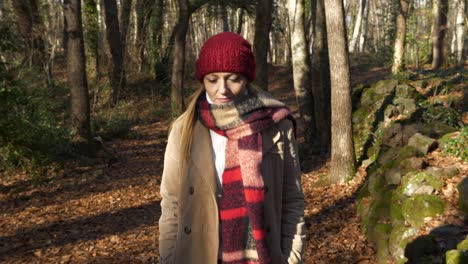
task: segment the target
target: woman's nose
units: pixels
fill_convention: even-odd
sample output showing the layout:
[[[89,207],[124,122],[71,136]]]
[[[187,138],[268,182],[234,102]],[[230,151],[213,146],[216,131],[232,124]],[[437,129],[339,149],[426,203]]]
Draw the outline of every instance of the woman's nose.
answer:
[[[227,93],[229,89],[227,86],[227,84],[225,80],[221,80],[219,81],[219,85],[218,89],[219,93],[223,94],[227,94]]]

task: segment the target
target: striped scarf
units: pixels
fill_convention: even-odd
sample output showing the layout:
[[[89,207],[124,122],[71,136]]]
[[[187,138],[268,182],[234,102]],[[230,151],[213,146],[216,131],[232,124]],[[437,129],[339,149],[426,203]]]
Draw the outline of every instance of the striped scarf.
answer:
[[[285,118],[291,118],[289,109],[282,103],[276,100],[266,92],[252,92],[240,99],[222,105],[208,104],[205,92],[198,98],[197,107],[199,119],[206,127],[228,138],[226,148],[225,159],[225,169],[222,176],[222,182],[223,194],[219,202],[222,258],[223,263],[237,264],[246,263],[272,263],[268,252],[266,242],[266,230],[264,224],[264,184],[261,172],[262,152],[262,140],[261,131],[276,124]]]

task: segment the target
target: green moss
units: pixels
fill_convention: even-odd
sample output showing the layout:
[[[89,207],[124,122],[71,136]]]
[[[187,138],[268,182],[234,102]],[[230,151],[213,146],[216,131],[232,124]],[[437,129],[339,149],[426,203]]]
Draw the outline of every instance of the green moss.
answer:
[[[402,160],[407,159],[411,157],[420,157],[424,155],[416,148],[408,145],[402,148],[401,148],[398,154],[398,160]]]
[[[465,239],[457,245],[457,249],[459,250],[463,250],[468,251],[468,236],[466,237],[465,238]]]
[[[413,238],[417,236],[418,232],[418,229],[410,227],[406,227],[403,225],[399,226],[396,226],[393,228],[389,238],[389,243],[388,247],[391,254],[394,260],[398,263],[404,263],[408,260],[405,256],[404,253],[406,246]]]
[[[423,225],[425,217],[434,217],[437,215],[442,213],[445,207],[445,204],[443,200],[437,196],[433,195],[415,195],[404,200],[402,207],[404,217],[406,221],[414,227],[419,227]]]
[[[401,186],[402,192],[406,195],[410,196],[414,194],[420,187],[425,186],[430,186],[434,188],[434,190],[440,190],[444,185],[444,181],[438,177],[428,173],[420,172],[415,174],[411,173],[406,174],[402,182]]]
[[[459,264],[468,263],[468,251],[456,250],[450,250],[446,252],[446,264]]]
[[[404,217],[402,207],[403,195],[395,189],[392,193],[391,203],[390,210],[390,219],[391,223],[395,226],[404,224]]]

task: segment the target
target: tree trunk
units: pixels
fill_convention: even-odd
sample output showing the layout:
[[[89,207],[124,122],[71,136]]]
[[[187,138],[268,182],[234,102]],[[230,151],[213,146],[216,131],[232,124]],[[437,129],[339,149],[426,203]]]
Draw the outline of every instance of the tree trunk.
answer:
[[[288,5],[289,23],[291,43],[292,57],[293,75],[294,89],[297,103],[301,117],[304,123],[304,138],[309,147],[308,149],[315,150],[313,144],[316,139],[316,130],[314,114],[314,105],[313,96],[311,91],[310,68],[309,54],[308,52],[304,28],[304,0],[288,0]]]
[[[127,49],[127,35],[129,27],[130,21],[130,16],[132,4],[132,0],[121,0],[120,21],[120,34],[123,57],[123,61],[127,61],[128,54]]]
[[[84,6],[83,11],[84,23],[84,35],[85,47],[87,52],[92,59],[94,59],[94,64],[96,76],[98,76],[99,68],[99,32],[98,11],[97,6],[95,0],[84,0],[83,2]]]
[[[397,31],[395,40],[393,60],[392,71],[393,74],[397,74],[403,70],[405,66],[404,63],[405,44],[406,36],[406,23],[408,15],[409,5],[409,0],[399,0],[399,12],[397,16],[396,27],[397,25]]]
[[[446,67],[448,63],[447,52],[446,53],[447,47],[446,39],[447,31],[447,20],[448,4],[448,0],[434,0],[433,5],[433,12],[434,18],[433,22],[432,43],[432,69],[435,70],[441,67]]]
[[[366,4],[366,0],[359,0],[359,8],[358,12],[354,26],[353,35],[350,44],[350,52],[353,53],[356,47],[357,42],[359,38],[361,27],[365,9]]]
[[[355,171],[355,156],[353,142],[351,114],[352,114],[350,80],[349,57],[347,48],[346,37],[346,32],[344,16],[343,4],[342,0],[327,0],[325,3],[325,8],[329,55],[330,62],[331,84],[332,134],[331,164],[330,179],[331,182],[343,182],[352,178]]]
[[[78,148],[78,150],[84,154],[92,154],[91,139],[90,122],[88,89],[86,77],[84,46],[81,13],[81,0],[64,0],[63,5],[64,16],[66,21],[66,26],[65,30],[68,34],[66,46],[67,48],[66,60],[67,64],[67,78],[71,93],[71,114],[73,138],[72,140]]]
[[[12,0],[12,5],[18,27],[19,34],[23,40],[26,48],[26,59],[30,60],[30,64],[39,68],[43,68],[46,61],[46,55],[44,41],[42,37],[45,33],[45,29],[40,16],[39,13],[37,0]]]
[[[179,6],[179,13],[178,20],[175,31],[175,38],[174,43],[173,58],[171,80],[171,105],[172,117],[175,118],[181,114],[184,110],[183,91],[184,68],[185,62],[185,51],[186,37],[190,19],[191,12],[190,14],[189,4],[188,0],[178,0]]]
[[[330,67],[328,55],[326,26],[324,4],[324,0],[311,0],[312,5],[311,10],[313,18],[312,20],[313,36],[314,41],[312,47],[313,51],[312,62],[312,88],[314,100],[316,125],[317,129],[317,135],[320,146],[319,147],[321,153],[329,153],[330,149],[331,128],[330,89]]]
[[[244,11],[245,10],[241,9],[239,11],[237,27],[236,33],[239,34],[241,34],[242,30],[242,28],[244,21]]]
[[[255,32],[254,41],[254,45],[253,49],[255,57],[256,63],[256,79],[254,83],[262,89],[264,90],[268,90],[268,65],[267,58],[269,47],[269,35],[271,24],[272,0],[258,0],[256,7]]]
[[[466,5],[465,0],[457,0],[456,5],[455,3],[456,9],[456,16],[455,29],[456,35],[455,33],[456,39],[455,49],[456,53],[456,61],[457,65],[462,66],[464,65],[465,58],[464,53],[464,45],[466,33]]]
[[[368,28],[369,18],[369,8],[370,10],[369,4],[366,4],[364,10],[364,15],[363,22],[361,28],[361,32],[359,40],[359,52],[364,52],[365,43],[368,32],[367,33]]]
[[[122,46],[120,34],[116,0],[104,0],[105,18],[106,29],[107,37],[110,49],[111,57],[110,69],[109,70],[110,82],[112,89],[112,104],[116,104],[121,97],[124,91],[126,83],[125,73],[123,65]]]

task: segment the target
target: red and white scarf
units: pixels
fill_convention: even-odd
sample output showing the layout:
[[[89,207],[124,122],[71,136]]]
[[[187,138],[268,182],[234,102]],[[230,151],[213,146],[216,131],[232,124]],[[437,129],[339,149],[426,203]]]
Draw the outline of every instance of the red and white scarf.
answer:
[[[222,105],[208,104],[205,92],[199,98],[197,104],[198,115],[201,122],[208,128],[228,138],[225,156],[225,169],[222,176],[223,195],[219,202],[222,258],[223,263],[237,264],[246,263],[271,263],[266,241],[266,229],[264,223],[264,184],[261,170],[262,154],[262,138],[261,131],[276,124],[286,117],[292,119],[289,109],[282,103],[274,99],[270,94],[263,92],[252,92],[240,99]]]

